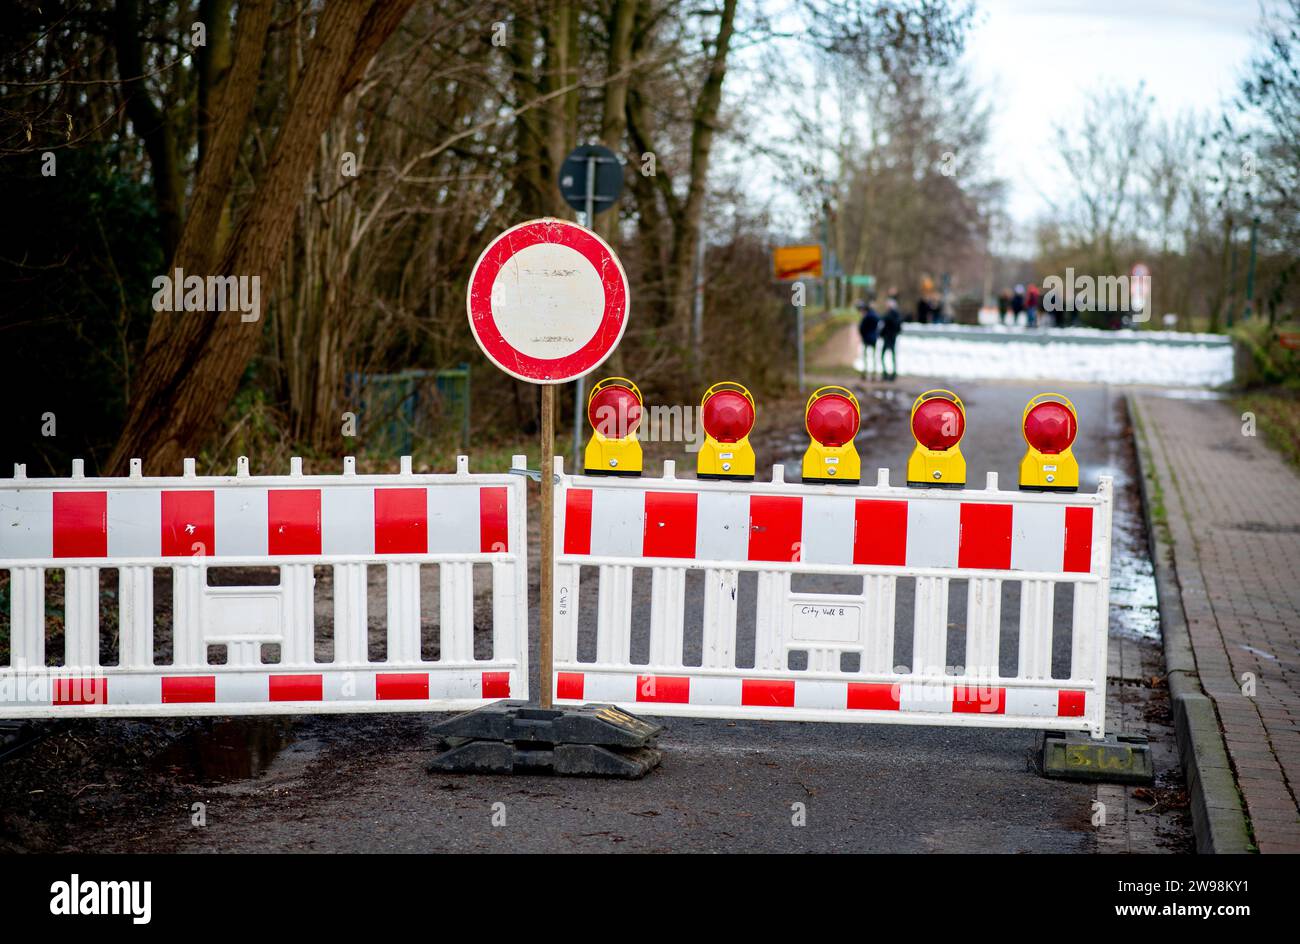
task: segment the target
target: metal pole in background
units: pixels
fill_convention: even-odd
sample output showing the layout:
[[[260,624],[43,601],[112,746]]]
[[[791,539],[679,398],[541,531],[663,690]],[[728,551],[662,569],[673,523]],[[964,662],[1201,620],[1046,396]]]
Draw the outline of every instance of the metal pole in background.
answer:
[[[697,240],[694,287],[692,327],[692,338],[695,356],[703,349],[704,266],[705,262],[705,244],[702,232]]]
[[[798,388],[801,395],[805,388],[804,340],[804,305],[796,305],[796,332],[797,354]]]
[[[823,256],[822,287],[823,291],[823,311],[828,313],[832,310],[831,287],[830,205],[829,200],[823,200],[822,232]],[[802,347],[802,333],[799,340]]]
[[[573,471],[578,472],[583,469],[581,452],[582,430],[584,425],[586,390],[586,381],[585,376],[576,380],[573,433]],[[595,181],[598,158],[594,155],[587,157],[587,168],[585,206],[585,219],[586,227],[594,232]]]
[[[1244,319],[1251,319],[1254,313],[1254,296],[1257,253],[1257,233],[1260,220],[1259,215],[1253,215],[1251,223],[1249,257],[1245,301]]]
[[[539,706],[544,709],[552,707],[553,655],[553,595],[554,573],[553,511],[554,495],[554,445],[556,389],[554,384],[544,384],[541,388],[541,454],[540,467],[541,511],[540,534],[541,553],[540,560],[539,677]]]

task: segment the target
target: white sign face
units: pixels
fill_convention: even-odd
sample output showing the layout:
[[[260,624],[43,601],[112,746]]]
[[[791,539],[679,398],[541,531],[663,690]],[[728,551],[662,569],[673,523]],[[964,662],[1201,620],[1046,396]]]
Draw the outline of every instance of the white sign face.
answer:
[[[562,383],[581,377],[598,367],[616,347],[626,327],[629,288],[621,264],[608,245],[591,231],[567,221],[546,219],[524,223],[501,234],[483,251],[471,274],[467,302],[470,325],[479,346],[498,367],[519,379],[542,384]]]
[[[502,335],[509,346],[532,357],[554,359],[571,356],[590,342],[600,328],[604,313],[605,293],[599,273],[581,253],[567,245],[540,243],[522,249],[509,259],[498,272],[491,288],[491,307]]]

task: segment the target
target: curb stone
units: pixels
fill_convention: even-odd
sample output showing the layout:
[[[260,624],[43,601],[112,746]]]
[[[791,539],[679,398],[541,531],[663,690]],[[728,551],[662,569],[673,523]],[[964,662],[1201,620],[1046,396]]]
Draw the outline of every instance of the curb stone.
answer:
[[[1172,547],[1152,518],[1151,482],[1155,480],[1154,460],[1143,456],[1151,449],[1134,395],[1127,394],[1126,403],[1135,433],[1139,488],[1154,571],[1172,710],[1181,761],[1186,773],[1194,833],[1199,853],[1247,853],[1255,851],[1214,705],[1202,689],[1184,613]]]

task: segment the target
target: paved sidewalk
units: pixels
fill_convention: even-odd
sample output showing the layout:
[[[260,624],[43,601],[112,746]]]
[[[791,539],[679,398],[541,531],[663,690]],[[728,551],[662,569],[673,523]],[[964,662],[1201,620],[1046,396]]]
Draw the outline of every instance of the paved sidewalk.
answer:
[[[1300,852],[1300,810],[1296,799],[1300,786],[1300,478],[1262,439],[1243,435],[1242,418],[1222,401],[1173,399],[1140,394],[1134,398],[1159,490],[1192,647],[1202,686],[1214,703],[1236,779],[1260,852]]]

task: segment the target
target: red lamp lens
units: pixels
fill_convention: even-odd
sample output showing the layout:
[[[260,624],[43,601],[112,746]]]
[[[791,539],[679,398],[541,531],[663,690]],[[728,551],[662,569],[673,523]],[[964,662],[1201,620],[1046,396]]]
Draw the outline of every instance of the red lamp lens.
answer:
[[[860,417],[857,409],[847,397],[839,394],[827,394],[814,401],[809,408],[807,414],[807,426],[812,438],[823,446],[838,447],[853,440],[859,428]]]
[[[739,393],[731,390],[722,390],[709,397],[705,402],[702,409],[702,420],[706,433],[721,443],[734,443],[745,437],[752,428],[755,421],[754,408],[748,399]]]
[[[1069,448],[1077,435],[1077,422],[1072,412],[1062,404],[1055,402],[1043,402],[1032,408],[1024,419],[1024,434],[1027,441],[1032,447],[1046,454],[1058,454]]]
[[[606,438],[615,439],[625,438],[638,427],[642,414],[642,406],[635,394],[627,387],[610,385],[596,392],[589,402],[588,411],[588,419],[594,429]]]
[[[944,450],[956,445],[964,435],[965,419],[963,413],[951,399],[936,397],[925,401],[918,407],[913,415],[911,423],[913,433],[918,442],[927,448],[934,450]]]

